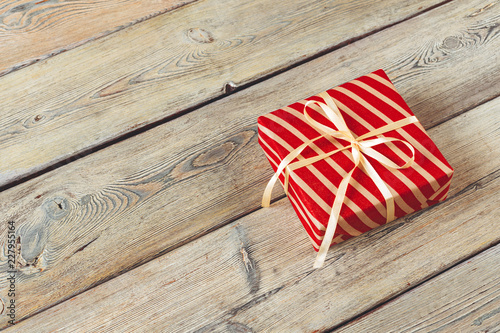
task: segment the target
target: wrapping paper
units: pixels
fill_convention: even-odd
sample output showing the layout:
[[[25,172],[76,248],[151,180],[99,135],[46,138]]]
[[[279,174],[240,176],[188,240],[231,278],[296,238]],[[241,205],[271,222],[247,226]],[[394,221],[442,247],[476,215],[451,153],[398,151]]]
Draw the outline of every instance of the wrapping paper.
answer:
[[[397,218],[429,206],[445,199],[449,189],[453,170],[397,91],[383,70],[378,70],[325,92],[297,102],[258,118],[259,142],[275,172],[285,158],[295,151],[302,150],[288,165],[320,156],[318,160],[295,169],[279,173],[279,180],[285,188],[291,203],[311,240],[314,248],[318,251],[322,243],[338,189],[343,180],[349,177],[331,244],[335,244],[363,233]],[[399,166],[411,164],[404,168],[392,168],[361,151],[361,158],[371,165],[390,192],[394,203],[393,214],[388,213],[387,200],[373,176],[361,165],[355,164],[356,156],[353,147],[359,145],[356,141],[344,139],[341,135],[337,138],[322,131],[321,126],[341,131],[331,120],[321,105],[331,105],[338,113],[354,139],[374,132],[370,139],[391,140],[370,148]],[[378,135],[375,131],[412,118],[413,123],[406,124],[399,128]],[[321,157],[330,152],[348,147],[327,157]]]

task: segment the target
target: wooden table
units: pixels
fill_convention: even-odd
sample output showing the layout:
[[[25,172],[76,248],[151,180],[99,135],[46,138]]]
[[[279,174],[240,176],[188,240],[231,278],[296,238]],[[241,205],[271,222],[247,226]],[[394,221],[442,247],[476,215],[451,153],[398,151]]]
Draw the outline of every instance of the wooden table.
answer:
[[[5,331],[34,332],[64,331],[72,332],[495,332],[500,329],[500,169],[500,2],[496,0],[389,0],[285,1],[253,0],[40,1],[2,1],[0,8],[0,223],[1,327],[10,326],[8,305],[15,301],[15,325]],[[392,222],[332,247],[323,269],[312,270],[315,252],[282,190],[275,190],[275,203],[268,209],[260,208],[261,195],[272,171],[257,141],[256,117],[378,69],[383,68],[456,172],[447,201]],[[11,251],[16,257],[15,269],[9,269],[9,226],[13,231]],[[9,296],[10,276],[15,276],[15,296]]]

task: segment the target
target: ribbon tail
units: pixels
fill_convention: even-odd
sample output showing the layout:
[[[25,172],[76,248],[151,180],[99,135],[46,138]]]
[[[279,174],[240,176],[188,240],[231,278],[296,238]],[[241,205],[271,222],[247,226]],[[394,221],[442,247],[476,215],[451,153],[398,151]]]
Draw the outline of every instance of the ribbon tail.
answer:
[[[307,141],[297,148],[293,150],[282,160],[277,169],[277,170],[268,183],[264,192],[262,200],[262,207],[269,207],[271,199],[272,190],[276,182],[279,178],[279,176],[288,165],[310,144],[316,140],[322,137],[322,136],[317,137],[317,138]],[[285,183],[286,185],[285,190],[286,194],[288,191],[287,186],[288,188],[288,175],[287,173]]]
[[[325,233],[316,258],[313,268],[321,268],[323,265],[329,248],[330,248],[337,226],[340,215],[341,208],[343,204],[350,179],[356,167],[350,172],[342,181],[338,188],[338,189],[332,208]]]

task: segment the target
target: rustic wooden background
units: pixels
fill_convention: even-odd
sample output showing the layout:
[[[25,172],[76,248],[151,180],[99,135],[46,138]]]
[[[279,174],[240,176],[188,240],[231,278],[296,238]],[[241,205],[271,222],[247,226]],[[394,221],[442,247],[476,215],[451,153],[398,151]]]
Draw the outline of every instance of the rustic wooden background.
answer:
[[[9,327],[4,304],[8,302],[7,225],[15,222],[17,243],[16,322],[5,331],[34,332],[64,331],[73,332],[134,331],[197,332],[495,332],[500,329],[500,1],[468,0],[339,0],[335,1],[203,0],[122,1],[112,0],[10,0],[0,2],[0,301],[0,328]],[[283,192],[276,190],[273,208],[260,209],[260,198],[272,171],[258,144],[256,117],[378,69],[383,68],[455,170],[448,201],[395,221],[331,248],[324,269],[311,270],[315,252]]]

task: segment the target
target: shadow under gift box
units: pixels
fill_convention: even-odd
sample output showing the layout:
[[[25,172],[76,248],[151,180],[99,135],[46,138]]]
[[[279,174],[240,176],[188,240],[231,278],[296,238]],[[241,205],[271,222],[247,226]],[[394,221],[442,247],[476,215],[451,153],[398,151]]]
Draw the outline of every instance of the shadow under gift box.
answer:
[[[364,156],[374,168],[392,194],[395,205],[395,218],[401,217],[446,199],[453,174],[453,170],[418,121],[374,137],[399,139],[408,143],[415,149],[414,162],[407,169],[390,169],[369,156]],[[339,185],[344,178],[355,166],[351,149],[346,149],[331,156],[294,170],[290,172],[288,190],[289,199],[317,251],[321,244]],[[414,115],[382,69],[326,91],[334,101],[351,132],[357,137],[394,122]],[[258,118],[259,142],[275,172],[281,161],[292,151],[306,142],[323,134],[312,126],[305,118],[304,109],[307,101],[325,102],[318,94]],[[332,243],[335,244],[365,232],[388,222],[385,198],[363,167],[359,166],[354,170],[349,183]],[[347,146],[351,142],[326,135],[307,146],[293,162],[309,158]],[[412,157],[412,151],[402,142],[394,141],[372,147],[377,151],[399,165],[405,164]],[[317,122],[337,130],[318,105],[309,103],[307,113]],[[286,183],[283,171],[279,178],[281,184]]]

